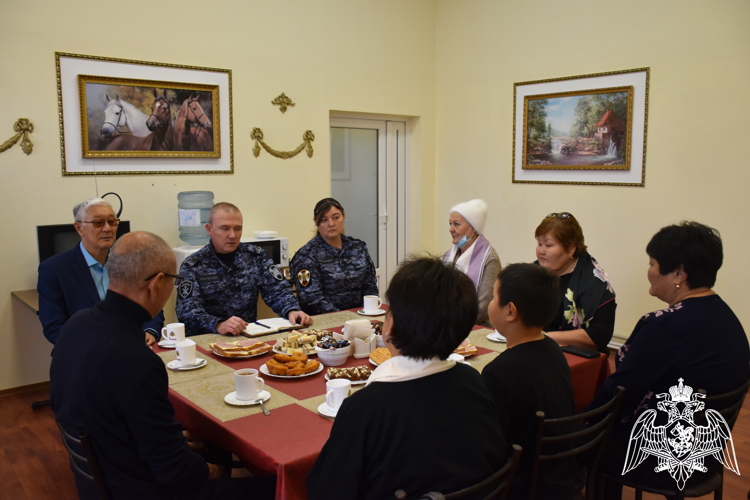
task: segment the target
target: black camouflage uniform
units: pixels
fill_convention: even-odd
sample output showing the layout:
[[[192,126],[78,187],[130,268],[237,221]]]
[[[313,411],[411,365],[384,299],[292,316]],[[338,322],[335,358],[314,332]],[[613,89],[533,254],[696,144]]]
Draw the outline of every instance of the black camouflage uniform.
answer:
[[[297,282],[297,294],[301,307],[309,314],[320,314],[363,306],[363,297],[367,295],[378,295],[377,281],[373,262],[364,241],[341,234],[343,248],[339,249],[331,246],[318,234],[296,252],[290,264],[293,277]]]
[[[217,332],[217,323],[236,316],[248,322],[254,322],[257,318],[257,301],[259,291],[263,299],[279,317],[287,318],[291,311],[300,310],[300,306],[292,293],[291,287],[279,269],[261,248],[247,243],[240,243],[236,253],[234,262],[230,268],[219,260],[210,241],[205,247],[188,257],[181,266],[180,274],[186,278],[178,287],[176,310],[179,321],[185,324],[186,335],[194,335]]]

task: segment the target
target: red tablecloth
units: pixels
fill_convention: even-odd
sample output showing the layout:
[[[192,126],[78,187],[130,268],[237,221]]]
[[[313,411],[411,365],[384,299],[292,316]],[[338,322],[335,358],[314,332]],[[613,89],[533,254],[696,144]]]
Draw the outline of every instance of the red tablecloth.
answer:
[[[225,422],[221,421],[170,388],[170,400],[175,408],[175,415],[185,428],[209,439],[237,455],[251,472],[261,475],[277,474],[277,499],[306,499],[306,477],[329,436],[332,422],[296,403],[273,409],[269,417],[261,413]],[[566,354],[570,367],[576,407],[579,412],[592,400],[595,393],[610,373],[606,355],[592,360]],[[284,379],[265,377],[267,385],[299,401],[325,394],[325,370],[316,375],[298,379]],[[235,369],[246,368],[258,368],[270,358],[270,354],[246,360],[234,360],[216,356],[209,351],[199,348],[199,352]],[[368,365],[368,359],[357,359],[350,357],[344,366]],[[478,346],[478,357],[494,350]],[[505,344],[498,344],[498,350],[503,350]],[[341,331],[341,327],[330,329]],[[163,351],[157,347],[155,351]]]

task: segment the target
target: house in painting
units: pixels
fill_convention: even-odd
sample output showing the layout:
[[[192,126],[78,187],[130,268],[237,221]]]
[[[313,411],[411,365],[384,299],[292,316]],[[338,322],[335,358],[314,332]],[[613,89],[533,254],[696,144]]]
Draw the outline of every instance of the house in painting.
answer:
[[[602,117],[596,124],[597,130],[595,136],[605,147],[610,145],[614,139],[615,144],[618,144],[625,134],[627,122],[616,115],[611,110],[607,110]]]

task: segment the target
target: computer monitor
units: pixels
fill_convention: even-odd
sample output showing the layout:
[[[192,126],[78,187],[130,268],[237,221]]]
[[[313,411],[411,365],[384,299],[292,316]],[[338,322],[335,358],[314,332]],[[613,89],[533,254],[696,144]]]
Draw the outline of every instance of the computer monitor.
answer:
[[[69,250],[75,247],[81,240],[79,235],[75,229],[74,223],[66,224],[37,226],[39,261],[40,263],[53,256]],[[121,236],[130,232],[130,228],[129,221],[121,221],[118,226],[116,238],[119,239]]]

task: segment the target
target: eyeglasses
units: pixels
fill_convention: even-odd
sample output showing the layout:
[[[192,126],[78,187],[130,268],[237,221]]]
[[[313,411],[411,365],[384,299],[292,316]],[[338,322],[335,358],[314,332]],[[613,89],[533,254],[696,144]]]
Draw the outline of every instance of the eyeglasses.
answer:
[[[557,217],[564,219],[567,219],[572,217],[572,215],[566,212],[561,212],[563,213],[551,213],[546,216],[546,218]]]
[[[100,219],[89,221],[78,221],[81,223],[87,223],[92,224],[93,227],[98,228],[103,228],[106,222],[110,227],[116,227],[119,225],[120,219],[114,218],[109,219]]]
[[[174,278],[174,286],[179,286],[181,283],[185,278],[184,276],[178,275],[174,275],[166,273],[161,273],[168,277],[170,277]],[[145,279],[146,282],[149,281],[158,275],[160,273],[157,273]]]

